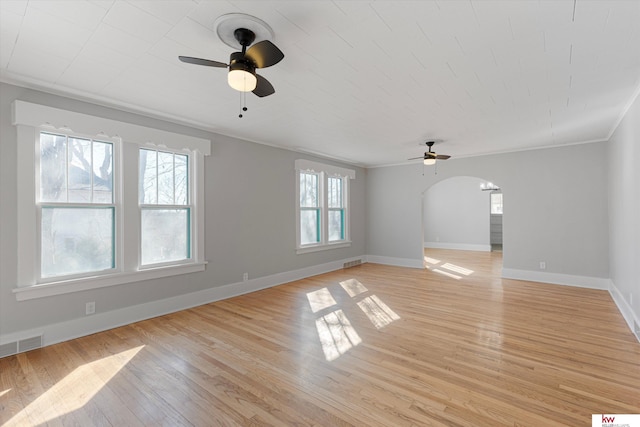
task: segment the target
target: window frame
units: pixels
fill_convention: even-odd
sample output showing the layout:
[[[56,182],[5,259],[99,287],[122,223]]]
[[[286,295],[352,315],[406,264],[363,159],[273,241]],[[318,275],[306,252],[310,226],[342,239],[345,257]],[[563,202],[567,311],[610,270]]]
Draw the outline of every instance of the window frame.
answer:
[[[156,177],[158,173],[157,169],[158,153],[172,154],[174,162],[173,169],[173,181],[174,187],[173,204],[165,204],[159,203],[158,194],[156,197],[156,203],[143,203],[138,196],[138,216],[140,223],[139,235],[138,256],[139,261],[138,265],[140,270],[155,268],[162,266],[167,266],[184,264],[192,262],[194,250],[193,245],[194,240],[193,235],[194,206],[193,201],[192,186],[193,180],[192,176],[191,157],[187,154],[180,152],[157,148],[143,147],[139,147],[138,152],[138,165],[140,161],[140,151],[145,150],[156,153]],[[187,249],[188,255],[185,259],[147,263],[143,263],[143,237],[142,216],[144,211],[151,211],[154,210],[187,210],[187,224],[189,232],[187,236]],[[175,155],[186,156],[187,180],[186,204],[175,204]],[[138,194],[140,190],[140,181],[141,177],[138,174]],[[160,192],[156,188],[156,194]]]
[[[119,146],[112,141],[108,141],[98,138],[70,133],[68,128],[63,132],[48,130],[38,129],[36,136],[35,170],[37,175],[35,181],[36,234],[37,238],[36,269],[36,276],[39,284],[54,283],[60,281],[78,279],[116,273],[118,268],[117,245],[120,240],[117,224],[121,221],[118,217],[121,207],[119,190],[118,173]],[[113,254],[112,267],[108,269],[96,270],[79,273],[50,276],[44,277],[42,273],[42,228],[43,210],[48,208],[87,208],[91,209],[102,208],[111,208],[113,213],[112,222],[112,250]],[[41,196],[41,162],[40,149],[41,137],[42,133],[65,137],[67,146],[65,157],[67,169],[66,174],[68,174],[68,148],[69,140],[73,138],[88,140],[92,142],[110,143],[112,148],[112,203],[98,203],[92,202],[86,203],[78,202],[42,201]],[[66,179],[68,184],[68,175]]]
[[[347,232],[346,219],[347,215],[346,204],[346,180],[342,176],[327,176],[327,241],[330,243],[336,243],[346,241]],[[341,239],[331,240],[329,228],[329,217],[331,212],[341,212]],[[333,180],[340,180],[340,193],[339,197],[340,203],[340,207],[332,207],[329,201],[329,195],[331,190],[330,181]]]
[[[493,215],[503,215],[503,193],[500,191],[493,191],[491,192],[490,193],[490,214]],[[499,206],[500,208],[500,212],[494,212],[494,205]],[[494,203],[494,197],[498,198],[498,195],[500,200],[499,203]]]
[[[346,247],[351,246],[350,207],[350,179],[355,179],[355,171],[330,165],[302,159],[297,159],[295,163],[295,167],[296,223],[296,253],[299,254]],[[302,173],[309,173],[318,175],[319,208],[313,208],[320,211],[319,232],[319,241],[315,243],[301,244],[301,212],[311,208],[301,207],[301,197],[300,178]],[[343,212],[343,239],[337,240],[329,240],[329,213],[333,210],[339,210]],[[341,190],[342,208],[329,208],[328,191],[330,178],[341,178]]]
[[[26,300],[87,290],[202,271],[206,268],[204,249],[204,157],[211,154],[211,140],[204,139],[31,103],[16,99],[12,104],[12,123],[16,128],[18,160],[17,187],[17,232],[20,237],[18,244],[17,282],[13,292],[17,300]],[[113,143],[113,193],[115,209],[115,269],[74,276],[55,277],[51,280],[42,280],[40,272],[40,255],[39,226],[35,227],[42,220],[39,205],[39,176],[35,176],[38,169],[40,131]],[[192,203],[191,233],[192,257],[188,261],[167,265],[154,265],[140,269],[139,238],[140,222],[138,203],[138,155],[140,147],[148,147],[153,150],[168,151],[188,155]],[[136,185],[123,185],[133,181]]]
[[[297,191],[299,203],[298,204],[298,211],[297,215],[299,236],[298,241],[300,247],[306,247],[321,244],[322,240],[322,232],[323,228],[322,223],[322,209],[323,203],[322,199],[323,189],[323,177],[321,173],[310,171],[299,171],[298,174],[298,191]],[[302,174],[308,175],[312,175],[316,177],[316,194],[317,206],[301,206],[301,193],[300,183]],[[303,212],[316,212],[316,230],[317,238],[316,242],[302,244],[301,241],[302,237],[301,226],[301,217]]]

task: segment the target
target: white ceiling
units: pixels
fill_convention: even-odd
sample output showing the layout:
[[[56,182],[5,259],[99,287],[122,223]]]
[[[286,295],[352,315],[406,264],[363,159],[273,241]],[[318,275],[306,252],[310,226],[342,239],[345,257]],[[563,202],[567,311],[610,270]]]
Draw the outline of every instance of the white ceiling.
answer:
[[[316,1],[67,0],[0,0],[0,77],[2,81],[47,90],[262,143],[328,156],[366,166],[402,163],[426,150],[418,144],[429,139],[441,140],[434,151],[459,157],[608,139],[640,85],[640,1],[545,0],[541,1],[472,0],[468,1]],[[227,62],[232,50],[218,39],[213,22],[221,15],[234,12],[248,13],[267,22],[275,32],[274,43],[286,54],[283,62],[259,72],[275,86],[276,94],[261,99],[248,93],[244,118],[239,118],[241,95],[226,84],[226,70],[180,63],[178,54]]]

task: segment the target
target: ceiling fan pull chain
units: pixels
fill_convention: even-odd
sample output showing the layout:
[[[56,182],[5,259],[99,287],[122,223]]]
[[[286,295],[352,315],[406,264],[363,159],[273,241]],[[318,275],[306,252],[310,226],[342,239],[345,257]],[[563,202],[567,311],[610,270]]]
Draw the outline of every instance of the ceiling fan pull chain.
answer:
[[[246,96],[247,92],[242,92],[243,100],[243,106],[242,110],[245,112],[249,109],[246,106]]]
[[[241,110],[245,112],[249,109],[246,106],[246,92],[241,92],[240,95],[240,102]],[[243,117],[242,111],[239,115],[239,119]],[[243,105],[244,103],[244,107]]]

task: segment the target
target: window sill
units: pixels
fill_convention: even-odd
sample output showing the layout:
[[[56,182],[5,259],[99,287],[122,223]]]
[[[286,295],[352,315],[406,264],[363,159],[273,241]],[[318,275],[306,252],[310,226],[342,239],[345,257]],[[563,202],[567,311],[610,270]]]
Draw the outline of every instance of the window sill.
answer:
[[[188,264],[151,268],[133,272],[116,273],[102,276],[87,277],[22,287],[14,288],[12,292],[16,295],[16,300],[21,301],[53,296],[82,291],[124,284],[128,283],[174,276],[196,272],[204,271],[207,263],[205,262],[197,262]]]
[[[308,246],[304,247],[300,247],[296,249],[296,254],[302,254],[321,251],[335,249],[340,248],[351,247],[351,241],[340,241],[342,242],[331,243],[322,245]]]

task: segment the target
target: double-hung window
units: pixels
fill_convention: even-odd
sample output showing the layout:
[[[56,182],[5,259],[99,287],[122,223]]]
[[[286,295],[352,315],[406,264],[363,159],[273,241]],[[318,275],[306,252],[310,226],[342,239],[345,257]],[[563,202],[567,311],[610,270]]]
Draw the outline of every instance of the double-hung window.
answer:
[[[18,254],[16,298],[22,300],[86,290],[201,271],[205,270],[204,243],[204,156],[209,155],[211,142],[208,140],[16,100],[13,104],[13,123],[17,129],[18,167]]]
[[[169,152],[145,149],[139,149],[139,195],[141,226],[141,264],[145,265],[181,261],[191,258],[191,216],[192,208],[189,195],[189,164],[187,155]]]
[[[320,173],[301,171],[299,174],[299,192],[300,200],[299,211],[300,233],[300,245],[318,244],[321,240],[321,216],[320,193],[320,185],[321,175]]]
[[[115,269],[115,213],[113,177],[114,148],[112,143],[92,139],[73,137],[62,134],[39,132],[39,191],[37,191],[39,224],[40,258],[39,269],[40,275],[44,281],[61,276],[72,276]]]
[[[349,215],[349,179],[355,178],[355,171],[334,166],[303,160],[296,160],[296,192],[297,196],[296,211],[296,219],[297,253],[303,253],[320,250],[349,246],[350,242]]]
[[[344,188],[345,179],[341,177],[327,177],[328,187],[327,186],[328,207],[328,242],[342,241],[345,240],[346,235],[345,218],[346,210],[344,197],[345,193]]]

